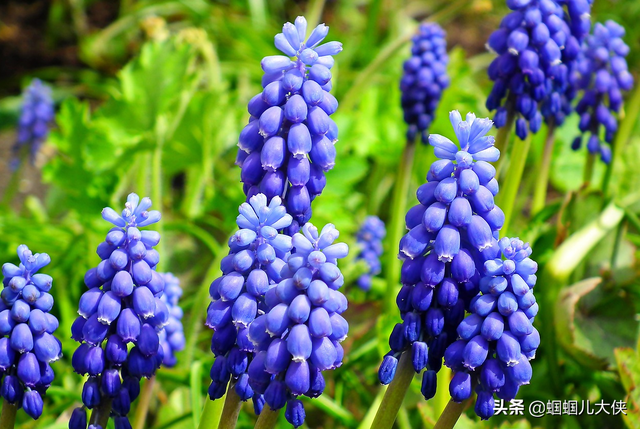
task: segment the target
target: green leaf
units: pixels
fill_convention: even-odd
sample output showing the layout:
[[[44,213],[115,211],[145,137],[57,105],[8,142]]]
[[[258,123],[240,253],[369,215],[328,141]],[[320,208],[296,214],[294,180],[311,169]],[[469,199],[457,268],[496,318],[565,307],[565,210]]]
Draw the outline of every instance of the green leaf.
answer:
[[[626,401],[628,410],[626,416],[623,415],[623,419],[629,429],[640,429],[640,359],[636,350],[626,347],[624,348],[616,348],[614,351],[621,382],[627,393]]]
[[[626,300],[605,290],[601,278],[597,277],[581,281],[561,291],[555,308],[556,330],[560,343],[567,352],[583,365],[593,369],[603,370],[615,366],[614,347],[634,346],[637,329],[637,323],[629,323],[634,317],[634,311]]]

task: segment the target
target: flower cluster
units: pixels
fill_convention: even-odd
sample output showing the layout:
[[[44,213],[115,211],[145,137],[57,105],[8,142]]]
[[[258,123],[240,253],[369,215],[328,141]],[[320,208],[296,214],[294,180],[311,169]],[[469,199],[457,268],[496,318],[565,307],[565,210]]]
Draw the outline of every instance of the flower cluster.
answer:
[[[360,276],[357,281],[358,286],[362,289],[366,291],[370,290],[371,286],[372,277],[380,273],[381,269],[380,257],[383,252],[382,241],[386,234],[385,224],[381,219],[376,216],[368,216],[361,226],[356,236],[357,242],[360,248],[360,252],[356,258],[358,260],[364,260],[367,264],[369,268],[368,272]]]
[[[18,124],[18,137],[16,142],[13,147],[14,157],[12,161],[12,168],[17,168],[19,161],[19,154],[21,150],[25,145],[29,147],[32,163],[42,143],[46,140],[49,131],[48,127],[54,118],[54,105],[51,96],[51,89],[38,79],[34,79],[24,93],[24,98]]]
[[[475,412],[483,419],[489,419],[494,413],[494,393],[503,400],[513,400],[521,385],[528,384],[533,373],[529,360],[533,359],[540,342],[540,335],[532,325],[539,308],[533,293],[536,280],[537,263],[529,258],[533,250],[519,239],[502,238],[499,242],[500,254],[498,258],[486,261],[484,265],[484,275],[480,281],[481,293],[471,301],[470,314],[456,327],[459,339],[448,347],[444,356],[446,365],[455,372],[450,384],[450,393],[454,401],[461,402],[469,398],[474,388],[477,393]]]
[[[420,25],[418,33],[412,39],[413,44],[411,52],[412,56],[404,62],[404,73],[400,83],[400,88],[402,92],[401,103],[404,113],[404,120],[409,126],[407,132],[407,141],[414,141],[419,132],[422,142],[426,144],[428,140],[428,129],[432,121],[443,91],[449,86],[449,77],[447,73],[448,56],[446,50],[446,32],[436,23],[425,23]]]
[[[611,158],[611,148],[605,143],[612,143],[618,127],[616,115],[620,110],[623,102],[622,91],[629,91],[633,85],[633,77],[628,71],[625,57],[629,52],[629,48],[622,39],[625,33],[624,28],[610,19],[604,25],[597,23],[594,27],[593,34],[588,37],[583,45],[583,54],[579,62],[575,76],[576,81],[575,85],[585,91],[576,108],[577,113],[581,115],[579,126],[581,132],[591,134],[587,144],[587,148],[591,154],[599,153],[604,163],[609,163]],[[582,143],[582,136],[578,136],[573,143],[573,148],[578,149]],[[604,127],[604,142],[602,142],[600,135]]]
[[[488,161],[496,161],[501,154],[494,146],[494,137],[485,135],[494,124],[491,120],[477,118],[469,112],[464,122],[457,111],[452,111],[450,117],[460,148],[444,136],[431,134],[429,140],[439,160],[431,164],[426,183],[417,190],[418,205],[410,208],[406,216],[406,225],[409,231],[400,241],[400,257],[404,259],[401,274],[402,287],[397,297],[397,302],[403,321],[394,327],[389,342],[391,350],[385,357],[379,370],[379,379],[385,385],[394,378],[399,356],[406,350],[410,351],[415,372],[428,368],[423,377],[422,394],[429,400],[436,392],[436,373],[441,367],[445,348],[457,338],[456,330],[478,289],[479,275],[477,267],[496,257],[499,250],[496,239],[504,221],[504,213],[493,201],[499,189],[495,177],[496,170]]]
[[[341,315],[347,308],[347,299],[338,289],[344,284],[344,278],[337,264],[338,259],[346,257],[349,249],[345,243],[334,243],[340,234],[331,223],[327,225],[319,232],[312,224],[308,223],[302,227],[302,233],[296,233],[292,238],[293,250],[282,272],[283,280],[264,294],[268,311],[254,320],[249,329],[249,338],[255,345],[257,352],[248,369],[249,383],[254,391],[263,394],[266,404],[275,410],[286,407],[285,417],[293,426],[298,427],[304,423],[305,413],[302,402],[296,398],[301,395],[316,397],[323,393],[325,385],[322,371],[337,368],[342,364],[343,350],[340,344],[348,334],[348,323]]]
[[[20,262],[19,266],[7,262],[2,266],[3,282],[4,287],[0,295],[0,376],[4,376],[0,390],[0,394],[8,403],[20,405],[32,419],[38,419],[43,411],[43,396],[54,379],[54,373],[49,363],[61,358],[61,343],[53,334],[59,325],[57,318],[49,313],[54,303],[53,297],[49,292],[52,286],[52,276],[36,272],[50,263],[50,257],[44,253],[34,255],[26,245],[20,245],[17,250]]]
[[[268,56],[263,59],[261,65],[265,73],[262,80],[263,91],[249,101],[248,110],[251,116],[249,122],[239,136],[237,164],[242,168],[241,177],[247,199],[258,193],[263,193],[270,199],[276,196],[285,197],[286,210],[295,218],[290,231],[295,232],[311,218],[311,201],[322,192],[326,183],[325,172],[333,168],[336,154],[334,145],[338,138],[336,125],[330,117],[337,110],[338,102],[329,92],[331,88],[331,69],[334,64],[333,56],[342,51],[342,44],[338,42],[321,43],[328,33],[328,27],[323,24],[318,25],[306,40],[307,23],[304,17],[297,17],[294,24],[284,23],[283,32],[275,35],[275,46],[286,55]]]
[[[87,271],[84,280],[88,289],[80,298],[78,312],[79,316],[72,325],[72,338],[81,343],[72,357],[72,366],[77,373],[89,376],[83,387],[82,398],[84,405],[91,410],[106,400],[112,401],[112,415],[117,427],[127,427],[130,403],[138,397],[140,377],[152,377],[163,361],[164,351],[160,345],[159,334],[169,321],[170,314],[166,304],[161,298],[164,288],[164,277],[154,270],[160,259],[155,247],[160,239],[159,232],[140,229],[159,221],[161,216],[159,211],[148,211],[152,204],[149,198],[140,199],[134,192],[128,196],[123,212],[119,214],[111,208],[105,208],[102,212],[102,218],[114,225],[97,249],[97,253],[102,260],[98,266]],[[70,422],[70,429],[84,428],[81,420]],[[85,413],[84,409],[78,409],[77,416]]]
[[[209,388],[209,395],[212,400],[220,398],[224,395],[231,377],[234,379],[236,393],[244,402],[255,394],[249,384],[247,369],[254,352],[254,345],[249,339],[249,327],[260,312],[266,312],[265,293],[281,280],[281,271],[285,264],[284,260],[292,247],[292,237],[277,232],[291,225],[292,218],[281,203],[280,197],[274,196],[268,205],[265,194],[256,194],[240,206],[237,224],[240,229],[229,240],[229,254],[222,260],[221,267],[222,275],[211,284],[210,293],[212,301],[208,309],[206,324],[215,331],[210,345],[215,357],[210,374],[212,382]],[[258,394],[254,399],[257,412],[260,408],[261,399]]]
[[[159,332],[159,339],[164,355],[162,364],[166,367],[172,367],[176,365],[177,361],[175,353],[184,349],[185,345],[185,339],[182,322],[183,311],[178,302],[182,294],[182,289],[180,286],[179,279],[169,272],[162,274],[164,281],[164,292],[160,298],[167,307],[169,316],[168,322],[163,330]]]
[[[580,42],[590,24],[589,18],[590,4],[588,0],[565,1],[561,2],[553,0],[507,0],[507,5],[512,11],[502,21],[498,30],[491,34],[488,41],[488,47],[498,54],[488,69],[488,75],[495,84],[486,102],[488,110],[496,110],[495,121],[497,128],[506,125],[509,114],[513,115],[516,122],[516,133],[520,139],[525,139],[528,133],[527,123],[531,132],[535,133],[541,128],[543,118],[560,124],[571,110],[570,101],[575,94],[570,84],[570,72],[580,52]],[[562,8],[566,2],[568,11]]]

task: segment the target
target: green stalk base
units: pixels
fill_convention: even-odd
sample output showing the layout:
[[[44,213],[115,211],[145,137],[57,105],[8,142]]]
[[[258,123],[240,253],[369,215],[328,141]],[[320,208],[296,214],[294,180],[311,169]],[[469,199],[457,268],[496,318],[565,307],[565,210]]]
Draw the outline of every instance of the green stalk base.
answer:
[[[401,356],[395,375],[386,392],[371,426],[371,429],[390,429],[392,428],[403,400],[415,373],[411,361],[411,353],[405,351]]]
[[[531,134],[525,140],[515,144],[511,153],[511,157],[508,170],[504,182],[504,186],[498,196],[498,205],[504,211],[505,221],[501,231],[501,236],[508,236],[510,222],[513,215],[516,196],[518,192],[531,142]]]
[[[14,429],[16,414],[18,409],[16,404],[10,404],[4,398],[3,401],[2,410],[0,416],[0,429]]]
[[[267,405],[265,405],[253,429],[270,429],[274,428],[278,420],[280,410],[273,410]]]
[[[447,405],[444,411],[436,423],[433,429],[452,429],[455,425],[463,411],[465,407],[465,403],[458,403],[451,400]]]
[[[546,200],[550,169],[555,141],[554,131],[556,126],[552,123],[548,125],[543,156],[538,169],[539,174],[535,184],[534,194],[531,213],[534,215],[542,210],[546,204]]]
[[[218,427],[218,429],[231,429],[235,428],[241,408],[242,402],[237,394],[235,390],[235,383],[229,383],[223,408],[222,413]]]

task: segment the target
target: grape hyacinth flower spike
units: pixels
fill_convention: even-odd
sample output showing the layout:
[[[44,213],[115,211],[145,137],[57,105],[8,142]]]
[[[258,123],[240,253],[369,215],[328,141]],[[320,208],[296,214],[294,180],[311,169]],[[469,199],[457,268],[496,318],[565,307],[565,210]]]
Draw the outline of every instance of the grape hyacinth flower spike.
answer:
[[[450,384],[451,398],[458,403],[470,398],[474,389],[477,393],[475,413],[484,420],[494,415],[494,393],[501,399],[509,401],[514,399],[520,387],[530,382],[532,375],[530,360],[534,358],[540,342],[540,334],[532,325],[539,308],[533,293],[536,280],[537,263],[530,258],[532,251],[529,245],[518,239],[502,238],[499,242],[500,253],[498,257],[484,262],[483,275],[480,281],[480,293],[472,301],[469,315],[457,327],[458,340],[449,346],[445,352],[445,364],[455,372]]]
[[[365,261],[369,270],[358,278],[357,283],[362,290],[367,291],[371,289],[372,277],[380,273],[381,269],[380,258],[383,252],[383,248],[382,241],[386,235],[386,231],[384,222],[376,216],[368,216],[363,223],[356,237],[360,250],[356,259]]]
[[[596,23],[592,34],[588,36],[583,46],[583,52],[575,76],[576,81],[575,85],[584,92],[575,110],[580,116],[579,129],[584,134],[591,133],[587,143],[587,150],[592,154],[599,153],[603,162],[609,163],[611,159],[611,145],[618,127],[618,121],[616,115],[620,112],[623,102],[622,92],[631,90],[633,86],[633,77],[628,70],[625,58],[629,52],[629,48],[622,39],[625,33],[625,28],[610,20],[604,24]],[[579,149],[582,143],[582,135],[575,138],[572,146],[574,150]]]
[[[320,44],[327,35],[329,28],[323,24],[318,25],[306,39],[307,23],[304,17],[299,16],[293,23],[284,24],[283,31],[275,36],[275,45],[284,55],[266,56],[261,63],[264,74],[262,81],[263,91],[250,100],[248,107],[251,118],[239,136],[237,163],[242,168],[241,177],[248,200],[259,192],[265,194],[269,200],[276,196],[283,198],[287,211],[295,218],[289,233],[294,233],[311,218],[311,201],[322,192],[326,183],[325,172],[332,169],[335,164],[336,151],[334,145],[338,138],[338,131],[335,123],[330,117],[338,107],[337,99],[331,94],[331,69],[334,64],[333,56],[342,51],[342,44],[335,41]]]
[[[229,240],[229,254],[222,260],[221,267],[222,275],[211,284],[210,293],[212,301],[208,308],[206,325],[214,331],[211,343],[211,349],[215,356],[210,374],[212,382],[209,388],[209,395],[212,400],[219,399],[225,394],[229,380],[233,378],[236,394],[244,402],[253,396],[254,392],[248,382],[247,369],[251,363],[254,351],[254,344],[248,339],[250,326],[257,316],[267,311],[264,295],[281,280],[281,271],[285,264],[284,259],[292,247],[292,238],[277,232],[291,225],[292,219],[281,202],[280,197],[274,196],[268,204],[265,194],[258,194],[251,197],[248,203],[241,204],[237,224],[240,229]],[[254,399],[254,405],[259,412],[261,400],[258,394]]]
[[[0,373],[3,377],[0,392],[6,404],[14,404],[18,408],[22,407],[31,418],[38,419],[43,411],[43,396],[55,377],[50,364],[62,357],[60,341],[53,335],[59,324],[55,316],[49,313],[54,303],[50,290],[52,286],[52,276],[37,272],[50,263],[50,257],[45,253],[33,254],[26,245],[20,245],[17,250],[20,264],[5,263],[2,267],[3,281],[3,289],[0,295]]]
[[[168,320],[163,330],[159,332],[159,339],[164,355],[162,365],[166,367],[172,367],[176,365],[177,361],[175,353],[185,349],[185,337],[182,323],[183,311],[178,302],[182,294],[179,279],[169,272],[162,274],[164,281],[164,292],[160,298],[162,302],[166,305],[168,312]]]
[[[347,299],[339,290],[345,281],[337,264],[337,260],[347,256],[349,249],[345,243],[334,243],[340,234],[332,224],[328,224],[319,232],[315,226],[307,222],[292,238],[293,250],[282,272],[283,279],[265,294],[265,303],[268,307],[268,311],[254,320],[249,329],[249,337],[256,347],[257,352],[248,369],[250,387],[256,392],[264,395],[264,400],[271,410],[278,410],[286,406],[285,417],[295,428],[301,426],[305,419],[304,407],[298,396],[318,397],[324,392],[325,383],[322,372],[341,366],[344,352],[340,343],[347,337],[348,323],[341,315],[348,307]]]
[[[21,149],[25,146],[29,147],[31,163],[33,163],[42,143],[46,140],[49,132],[49,127],[54,118],[54,105],[51,95],[51,89],[39,79],[34,79],[30,85],[25,89],[23,97],[24,98],[18,123],[18,137],[16,142],[13,147],[13,157],[11,161],[11,167],[15,170],[19,165],[20,161],[19,157]]]
[[[589,23],[590,3],[586,0],[578,0],[571,2],[560,2],[552,0],[534,1],[507,0],[507,6],[512,10],[502,21],[499,28],[490,35],[487,46],[498,55],[488,68],[489,78],[494,82],[494,86],[486,102],[487,109],[496,111],[494,119],[497,128],[505,127],[510,116],[515,120],[517,136],[523,141],[530,130],[534,135],[541,127],[544,115],[548,121],[552,119],[559,124],[571,110],[569,99],[575,95],[569,84],[569,74],[580,51],[580,42]],[[563,8],[563,3],[567,3],[567,12]]]
[[[443,92],[449,86],[450,80],[446,70],[449,59],[446,50],[446,33],[437,23],[422,23],[419,28],[418,32],[412,39],[411,57],[405,61],[403,67],[404,73],[400,83],[400,88],[402,92],[401,103],[404,113],[404,120],[408,125],[407,140],[412,143],[419,133],[423,143],[428,144],[428,129],[434,118],[435,113]]]
[[[160,241],[159,232],[141,229],[159,221],[162,215],[157,211],[149,211],[152,204],[149,198],[140,198],[133,193],[128,196],[124,209],[120,214],[109,207],[102,211],[102,219],[114,225],[97,249],[101,262],[85,274],[85,283],[88,289],[80,298],[78,311],[79,316],[72,325],[72,338],[80,343],[72,358],[72,366],[77,373],[89,376],[82,390],[82,399],[85,407],[93,410],[89,424],[105,427],[111,415],[117,428],[130,428],[127,416],[131,404],[140,393],[140,378],[151,378],[163,362],[164,350],[160,343],[160,334],[170,320],[169,310],[162,298],[165,278],[154,270],[159,261],[159,254],[154,248]],[[77,409],[69,423],[70,429],[84,429],[87,422],[85,409]]]
[[[405,352],[411,355],[410,363],[417,374],[424,371],[422,382],[422,393],[427,400],[433,397],[436,389],[436,374],[441,367],[446,347],[457,339],[456,329],[479,289],[479,268],[485,261],[495,259],[499,250],[496,239],[504,221],[504,213],[493,201],[499,187],[495,177],[496,170],[490,163],[498,160],[500,153],[494,146],[494,137],[486,135],[494,123],[487,118],[477,118],[470,112],[463,121],[458,111],[452,111],[449,116],[460,146],[443,136],[431,133],[429,141],[439,159],[432,164],[426,182],[416,192],[419,203],[407,211],[406,218],[407,233],[400,242],[400,257],[403,261],[401,276],[402,287],[396,299],[403,321],[394,327],[389,340],[391,350],[384,358],[379,370],[380,383],[387,384],[394,380],[400,356]]]

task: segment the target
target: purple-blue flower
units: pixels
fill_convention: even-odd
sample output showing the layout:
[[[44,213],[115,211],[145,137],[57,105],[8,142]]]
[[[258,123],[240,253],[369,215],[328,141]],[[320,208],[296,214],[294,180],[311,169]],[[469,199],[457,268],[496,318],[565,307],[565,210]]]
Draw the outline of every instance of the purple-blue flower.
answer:
[[[338,290],[344,283],[344,279],[337,265],[337,260],[348,256],[348,246],[343,243],[334,243],[340,234],[331,223],[320,231],[308,222],[292,238],[293,250],[281,272],[282,280],[265,294],[266,312],[255,319],[249,328],[249,338],[256,348],[256,354],[248,369],[249,385],[256,393],[262,394],[267,405],[275,410],[286,407],[285,417],[295,427],[301,426],[305,418],[304,408],[297,396],[317,397],[323,393],[325,384],[322,372],[341,366],[344,352],[340,344],[348,335],[348,322],[340,315],[348,308],[347,298]]]
[[[177,361],[175,353],[184,349],[185,345],[185,339],[182,322],[183,311],[179,304],[180,298],[183,292],[178,278],[171,273],[162,274],[164,281],[164,292],[160,298],[162,302],[166,305],[168,312],[168,320],[163,330],[159,334],[160,346],[163,348],[164,356],[162,364],[166,367],[172,367],[176,365]]]
[[[487,46],[498,55],[489,66],[488,75],[495,84],[486,102],[488,110],[496,110],[494,121],[497,128],[507,125],[508,115],[513,115],[516,127],[516,133],[520,139],[525,139],[529,131],[535,133],[540,129],[543,120],[560,124],[571,111],[571,100],[575,95],[569,77],[580,51],[580,44],[590,25],[589,15],[591,6],[588,0],[565,1],[545,0],[507,0],[507,6],[512,10],[502,21],[499,28],[490,35]],[[562,5],[568,6],[566,12]]]
[[[449,86],[450,80],[447,74],[447,65],[449,60],[446,50],[446,33],[437,23],[422,23],[419,28],[418,33],[412,39],[411,57],[405,61],[403,67],[404,73],[400,83],[400,88],[402,92],[401,103],[404,113],[404,120],[408,124],[407,137],[408,141],[414,141],[419,133],[424,144],[428,142],[428,129],[432,121],[443,91]]]
[[[36,155],[42,144],[47,138],[49,131],[49,127],[54,118],[54,105],[51,95],[51,89],[40,80],[36,78],[32,82],[25,90],[23,94],[23,102],[18,123],[18,137],[16,142],[13,147],[13,157],[11,163],[12,168],[16,169],[20,161],[19,156],[23,146],[29,146],[31,162],[33,163]]]
[[[611,145],[618,127],[618,120],[617,116],[623,104],[623,91],[630,91],[633,86],[633,78],[628,70],[625,58],[629,52],[629,48],[622,39],[625,33],[625,29],[614,21],[609,20],[604,24],[596,23],[592,34],[587,37],[583,45],[582,54],[578,63],[577,69],[573,76],[577,88],[584,91],[583,95],[576,108],[577,112],[580,116],[579,128],[583,134],[575,138],[572,147],[577,150],[582,144],[583,135],[590,134],[587,144],[588,151],[593,154],[599,153],[604,163],[609,163],[611,159]]]
[[[539,309],[533,291],[536,281],[537,263],[530,258],[532,251],[529,245],[518,239],[502,238],[499,242],[500,253],[497,258],[488,260],[484,264],[482,277],[479,283],[480,293],[470,302],[469,315],[457,327],[457,341],[449,345],[444,355],[446,365],[455,372],[449,387],[453,401],[461,402],[469,398],[474,389],[478,393],[475,409],[477,415],[484,419],[490,418],[494,413],[494,393],[501,399],[510,401],[515,398],[520,386],[529,383],[532,375],[530,360],[534,358],[540,342],[540,336],[533,323]]]
[[[160,345],[160,336],[170,319],[168,307],[162,299],[165,278],[154,270],[160,259],[155,247],[161,238],[157,231],[141,229],[161,220],[160,212],[149,210],[152,204],[149,198],[140,198],[133,192],[128,197],[123,211],[119,213],[109,207],[102,210],[102,218],[114,225],[97,249],[97,254],[102,260],[98,266],[87,271],[84,280],[88,289],[80,298],[78,311],[80,315],[72,325],[72,338],[81,343],[72,357],[72,366],[77,373],[89,376],[83,387],[82,395],[84,406],[90,409],[99,406],[104,400],[110,400],[112,405],[111,416],[120,425],[126,424],[131,402],[139,395],[139,382],[142,377],[152,377],[163,362],[165,350]],[[70,422],[70,429],[81,427],[83,410],[78,410]]]
[[[379,380],[386,385],[393,379],[400,355],[404,352],[411,353],[413,367],[418,374],[424,369],[422,392],[427,400],[435,394],[436,383],[435,373],[440,369],[445,348],[457,338],[456,329],[472,299],[478,293],[479,269],[486,260],[494,259],[499,251],[497,238],[504,221],[504,214],[494,201],[498,186],[495,176],[496,170],[490,163],[498,160],[500,153],[494,146],[494,137],[486,135],[494,123],[486,118],[477,118],[470,112],[464,121],[458,111],[451,111],[450,119],[459,144],[441,135],[430,134],[429,141],[439,159],[432,164],[427,177],[427,182],[418,188],[416,194],[419,204],[409,209],[406,218],[407,232],[399,244],[400,256],[404,261],[401,272],[402,287],[396,301],[403,320],[394,327],[389,340],[391,350],[384,359],[379,371]]]
[[[275,45],[284,55],[266,56],[261,63],[264,74],[262,81],[263,91],[250,100],[248,108],[251,117],[239,137],[237,163],[242,169],[241,176],[247,200],[258,193],[266,195],[269,200],[276,196],[283,198],[287,211],[294,219],[290,232],[294,233],[311,218],[311,201],[322,192],[326,183],[325,172],[332,169],[335,164],[336,151],[334,145],[339,137],[336,125],[330,117],[337,110],[338,102],[331,93],[331,69],[334,64],[333,56],[342,51],[342,44],[334,41],[320,44],[328,34],[328,27],[323,24],[318,25],[306,39],[307,23],[304,17],[296,17],[295,23],[285,23],[283,31],[275,36]]]
[[[386,230],[384,222],[376,216],[368,216],[362,224],[356,236],[357,242],[360,248],[360,250],[356,259],[365,261],[369,270],[358,278],[357,283],[360,288],[367,291],[371,288],[372,277],[380,273],[381,269],[380,258],[383,252],[383,246],[382,241],[386,234]]]
[[[212,400],[219,399],[225,394],[229,381],[233,378],[233,385],[238,396],[244,401],[254,396],[254,405],[260,403],[261,399],[259,394],[254,395],[254,391],[248,382],[247,369],[252,361],[255,350],[253,344],[249,339],[250,328],[257,316],[267,311],[268,305],[265,301],[265,294],[281,281],[281,271],[285,264],[284,260],[292,247],[292,237],[278,232],[292,225],[292,217],[288,214],[279,197],[275,195],[268,204],[265,194],[256,194],[239,207],[239,215],[236,222],[240,229],[229,239],[229,254],[222,260],[221,267],[222,275],[211,284],[210,293],[212,301],[208,308],[206,324],[214,331],[211,343],[211,349],[215,356],[210,374],[212,382],[209,388],[209,395]]]
[[[0,304],[0,374],[5,374],[0,389],[0,394],[7,402],[23,408],[28,415],[34,419],[38,419],[42,413],[43,405],[43,396],[54,379],[54,373],[50,364],[62,357],[60,341],[53,335],[59,324],[55,316],[49,313],[53,305],[53,299],[49,292],[52,286],[52,276],[37,272],[51,262],[48,254],[33,254],[26,245],[20,245],[17,250],[20,265],[6,263],[2,266],[3,282]]]

